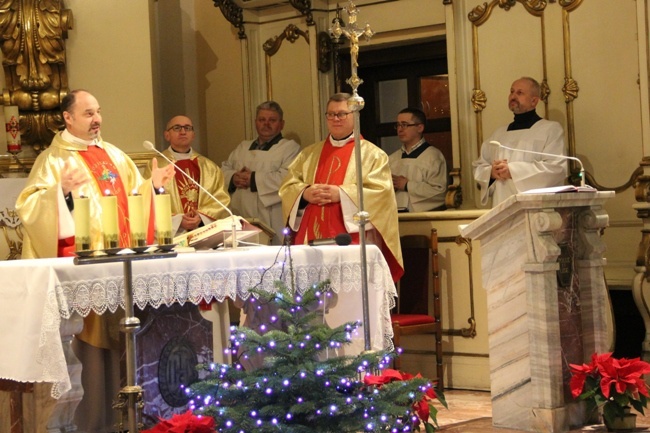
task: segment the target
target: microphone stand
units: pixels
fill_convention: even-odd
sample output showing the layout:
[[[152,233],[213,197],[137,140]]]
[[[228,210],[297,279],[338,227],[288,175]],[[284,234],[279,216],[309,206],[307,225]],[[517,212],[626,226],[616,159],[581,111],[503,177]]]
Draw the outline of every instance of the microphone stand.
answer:
[[[236,234],[236,219],[232,211],[198,182],[196,181],[183,170],[179,167],[171,160],[168,157],[154,147],[153,143],[148,141],[144,141],[143,145],[146,149],[155,151],[167,161],[171,164],[190,181],[216,202],[224,209],[227,211],[230,216],[232,221],[231,238],[232,249],[236,249],[238,245]],[[226,246],[226,242],[224,238],[224,249]]]
[[[567,159],[577,161],[580,166],[580,186],[585,188],[585,172],[584,167],[581,161],[576,157],[555,154],[542,152],[519,149],[512,148],[501,144],[500,142],[493,140],[488,143],[496,145],[497,146],[511,151],[518,152],[528,153],[559,158],[562,159]]]

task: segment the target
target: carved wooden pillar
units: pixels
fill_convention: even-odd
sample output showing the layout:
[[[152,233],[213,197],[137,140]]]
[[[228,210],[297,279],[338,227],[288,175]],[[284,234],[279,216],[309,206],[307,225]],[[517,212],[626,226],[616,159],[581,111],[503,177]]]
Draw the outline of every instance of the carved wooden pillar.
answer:
[[[54,134],[64,125],[60,110],[61,99],[69,92],[65,58],[65,46],[64,41],[67,37],[67,31],[72,28],[72,12],[64,8],[62,0],[15,0],[3,3],[4,7],[0,11],[0,30],[2,38],[2,63],[5,75],[5,86],[3,90],[2,105],[15,105],[19,107],[22,144],[32,145],[37,153],[48,146]]]

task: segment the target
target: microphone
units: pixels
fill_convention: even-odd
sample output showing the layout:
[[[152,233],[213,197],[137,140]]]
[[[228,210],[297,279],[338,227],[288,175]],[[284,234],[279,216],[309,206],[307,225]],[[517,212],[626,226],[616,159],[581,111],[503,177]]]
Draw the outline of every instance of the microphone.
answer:
[[[577,161],[580,166],[580,175],[579,173],[580,181],[580,186],[585,188],[585,172],[584,167],[581,161],[576,157],[541,152],[521,149],[517,149],[513,148],[503,145],[497,141],[493,140],[489,142],[489,143],[505,149],[517,152],[521,152],[534,154],[547,156],[554,157],[562,159],[567,159]]]
[[[340,233],[335,238],[315,239],[308,241],[308,246],[317,246],[334,245],[345,246],[349,245],[352,241],[352,236],[348,233]]]
[[[152,142],[145,140],[143,143],[143,147],[148,150],[156,152],[172,165],[189,180],[223,208],[226,210],[232,219],[232,245],[233,249],[237,248],[236,233],[236,218],[229,208],[225,205],[199,183],[197,182],[183,170],[179,167],[165,155],[161,151],[157,150]],[[225,247],[225,240],[224,245]]]

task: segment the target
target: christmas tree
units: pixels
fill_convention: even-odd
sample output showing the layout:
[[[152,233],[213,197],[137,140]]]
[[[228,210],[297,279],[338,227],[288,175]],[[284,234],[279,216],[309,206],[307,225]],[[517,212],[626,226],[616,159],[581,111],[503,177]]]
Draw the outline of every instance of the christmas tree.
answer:
[[[431,402],[436,398],[446,407],[443,396],[435,392],[429,380],[387,368],[394,353],[386,352],[368,352],[353,356],[337,356],[336,351],[350,342],[351,335],[361,324],[353,321],[332,329],[323,322],[321,305],[332,295],[328,282],[323,282],[302,294],[289,289],[282,281],[276,281],[276,293],[255,291],[259,305],[274,303],[278,314],[269,318],[269,325],[257,330],[240,327],[231,329],[231,351],[240,358],[252,355],[262,356],[264,360],[260,367],[246,371],[238,361],[234,365],[216,364],[201,366],[210,371],[205,379],[192,385],[188,391],[192,396],[192,408],[194,412],[211,416],[215,419],[217,431],[229,433],[276,432],[296,433],[355,432],[398,432],[419,431],[423,425],[427,432],[435,431],[437,410]]]

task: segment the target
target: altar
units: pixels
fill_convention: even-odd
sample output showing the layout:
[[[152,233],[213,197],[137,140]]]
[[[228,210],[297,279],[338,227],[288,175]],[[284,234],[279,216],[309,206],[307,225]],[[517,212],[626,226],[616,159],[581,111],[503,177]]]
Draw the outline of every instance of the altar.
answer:
[[[2,300],[0,308],[0,378],[23,382],[52,384],[49,394],[60,405],[69,403],[71,394],[79,394],[78,378],[70,367],[70,352],[66,343],[66,324],[93,311],[99,314],[124,308],[124,278],[120,262],[76,267],[72,258],[0,261],[0,271],[4,276],[4,283],[0,288]],[[329,280],[333,291],[338,294],[338,303],[324,314],[329,326],[337,326],[349,321],[362,320],[360,246],[325,246],[321,247],[295,246],[289,248],[275,246],[182,253],[175,258],[133,261],[133,301],[138,308],[168,306],[179,304],[223,301],[227,298],[247,300],[251,295],[251,288],[257,287],[265,291],[274,291],[275,280],[281,280],[299,292],[304,292],[318,282]],[[386,262],[376,246],[368,245],[367,254],[371,345],[373,349],[392,349],[392,331],[389,311],[393,307],[396,291]],[[67,410],[55,409],[58,419],[49,419],[48,429],[73,430],[72,419]],[[363,330],[359,327],[346,350],[347,355],[364,350]]]

